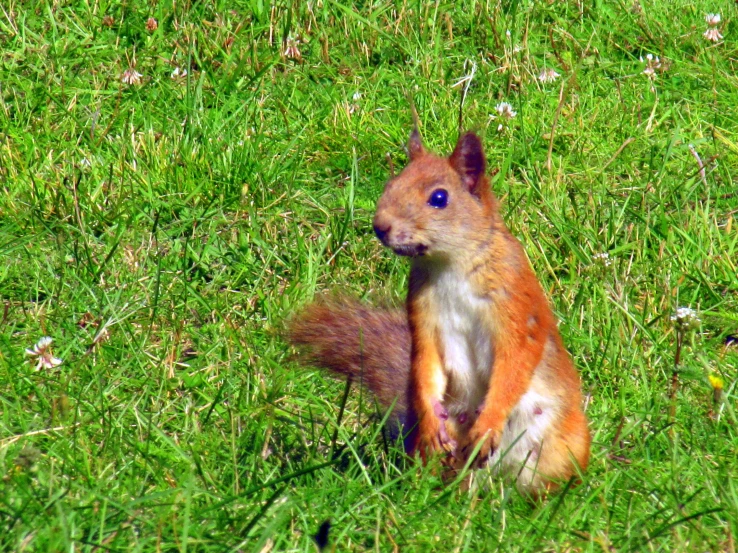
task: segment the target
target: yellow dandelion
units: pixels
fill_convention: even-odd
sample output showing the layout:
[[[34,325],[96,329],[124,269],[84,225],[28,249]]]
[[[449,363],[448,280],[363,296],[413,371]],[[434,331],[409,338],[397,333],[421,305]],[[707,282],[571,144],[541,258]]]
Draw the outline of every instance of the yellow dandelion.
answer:
[[[715,374],[710,374],[708,377],[709,382],[713,389],[718,390],[722,390],[724,387],[724,380],[719,375]]]

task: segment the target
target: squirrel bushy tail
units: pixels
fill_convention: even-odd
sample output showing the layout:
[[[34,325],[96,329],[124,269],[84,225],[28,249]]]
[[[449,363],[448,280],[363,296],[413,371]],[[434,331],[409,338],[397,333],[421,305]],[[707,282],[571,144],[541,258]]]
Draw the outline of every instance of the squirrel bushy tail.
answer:
[[[352,379],[365,385],[375,396],[382,406],[388,407],[395,402],[393,416],[403,425],[407,411],[407,393],[411,360],[411,340],[406,311],[370,308],[353,299],[339,298],[311,304],[291,321],[288,328],[288,340],[301,351],[300,361]]]

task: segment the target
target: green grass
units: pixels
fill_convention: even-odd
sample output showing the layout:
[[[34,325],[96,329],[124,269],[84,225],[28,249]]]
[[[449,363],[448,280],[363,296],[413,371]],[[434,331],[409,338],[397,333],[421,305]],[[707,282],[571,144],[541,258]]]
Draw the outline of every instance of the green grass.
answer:
[[[0,551],[316,551],[312,536],[327,519],[334,551],[734,551],[738,530],[738,349],[723,345],[738,329],[738,102],[736,9],[732,2],[701,1],[483,2],[280,2],[42,2],[4,2],[0,19]],[[296,365],[281,335],[284,320],[323,289],[374,299],[403,298],[408,265],[381,248],[370,231],[373,207],[391,170],[385,154],[400,168],[411,123],[408,95],[414,99],[428,146],[448,153],[458,135],[459,79],[472,73],[463,110],[464,125],[484,133],[490,166],[502,168],[492,183],[510,228],[521,239],[561,321],[562,334],[581,372],[593,438],[591,466],[582,484],[535,506],[499,481],[473,494],[440,480],[383,439],[376,405],[353,388],[340,418],[344,384]],[[675,418],[670,418],[670,389],[677,339],[671,316],[680,305],[697,309],[702,325],[684,340]],[[37,371],[25,350],[48,334],[63,365]],[[509,101],[518,113],[503,133],[490,117],[499,101]],[[704,14],[721,10],[723,43],[706,41]],[[649,52],[663,61],[653,83],[642,71]],[[134,61],[142,83],[123,85],[121,75]],[[563,76],[545,86],[535,78],[547,66]],[[723,377],[723,397],[715,403],[709,375]],[[283,57],[286,38],[295,39],[301,60]],[[690,143],[706,165],[702,179]],[[174,67],[187,68],[187,77],[172,80]],[[609,251],[609,267],[592,257]],[[158,19],[158,30],[146,30],[148,17]]]

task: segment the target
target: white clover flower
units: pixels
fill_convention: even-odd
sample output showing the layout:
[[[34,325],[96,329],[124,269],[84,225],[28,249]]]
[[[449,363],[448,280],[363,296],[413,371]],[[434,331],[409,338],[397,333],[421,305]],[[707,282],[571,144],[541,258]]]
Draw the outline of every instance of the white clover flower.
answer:
[[[507,102],[500,102],[495,108],[500,118],[509,119],[513,118],[518,114],[512,109],[512,105]]]
[[[707,13],[705,17],[705,20],[709,26],[717,26],[721,21],[721,14],[719,13],[715,14],[711,13]]]
[[[612,259],[610,257],[608,252],[601,252],[603,253],[598,253],[592,256],[592,258],[595,263],[605,267],[609,267],[612,263]]]
[[[700,320],[695,310],[688,307],[679,307],[674,315],[671,316],[671,321],[674,323],[678,330],[688,330],[699,326]]]
[[[716,43],[720,41],[723,37],[718,29],[714,27],[710,27],[703,34],[704,38],[708,40]]]
[[[131,85],[135,85],[140,83],[143,75],[137,71],[133,67],[129,67],[121,76],[121,82],[125,84]]]
[[[499,132],[503,131],[508,121],[515,117],[518,114],[512,108],[511,104],[507,102],[500,102],[495,108],[497,115],[493,114],[490,114],[489,118],[493,120],[498,118],[502,120],[498,125],[497,131]]]
[[[171,79],[175,80],[180,79],[186,77],[188,73],[187,70],[179,67],[175,67],[175,68],[170,75]]]
[[[661,61],[659,57],[649,53],[646,56],[646,58],[640,57],[640,62],[647,64],[642,73],[646,75],[651,79],[655,78],[655,74],[657,69],[662,69]]]
[[[549,68],[544,70],[539,74],[538,79],[539,81],[545,84],[555,82],[561,75],[554,70]]]
[[[283,53],[284,57],[290,59],[301,60],[301,54],[297,46],[297,40],[289,35],[285,41]]]
[[[49,337],[43,337],[30,349],[26,349],[25,353],[30,356],[39,358],[36,365],[36,370],[43,368],[51,369],[63,363],[62,359],[54,357],[51,352],[50,347],[53,339]]]
[[[54,340],[50,337],[42,337],[33,347],[32,349],[26,349],[26,353],[29,355],[38,355],[50,345]]]
[[[362,95],[361,93],[357,91],[357,92],[354,93],[352,97],[354,101],[357,101],[361,99]]]

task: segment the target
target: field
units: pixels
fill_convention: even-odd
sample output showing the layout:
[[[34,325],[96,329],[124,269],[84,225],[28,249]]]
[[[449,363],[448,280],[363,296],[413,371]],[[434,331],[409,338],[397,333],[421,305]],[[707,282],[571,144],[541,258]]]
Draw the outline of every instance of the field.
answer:
[[[473,551],[735,552],[738,539],[738,82],[738,12],[734,2],[687,0],[423,2],[368,0],[162,2],[6,1],[0,7],[0,543],[2,551],[316,551],[315,533],[328,534],[327,551]],[[410,99],[416,107],[427,146],[449,153],[462,125],[482,134],[506,222],[523,245],[560,321],[560,330],[582,376],[593,440],[591,466],[582,483],[535,505],[498,480],[471,493],[406,456],[383,436],[380,410],[362,390],[298,365],[284,338],[285,321],[322,291],[336,291],[372,302],[402,304],[408,264],[381,247],[370,228],[374,205],[392,168],[401,169],[412,121]],[[692,325],[673,320],[679,307],[691,308]],[[496,107],[507,101],[515,117],[502,117]]]

